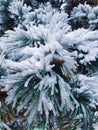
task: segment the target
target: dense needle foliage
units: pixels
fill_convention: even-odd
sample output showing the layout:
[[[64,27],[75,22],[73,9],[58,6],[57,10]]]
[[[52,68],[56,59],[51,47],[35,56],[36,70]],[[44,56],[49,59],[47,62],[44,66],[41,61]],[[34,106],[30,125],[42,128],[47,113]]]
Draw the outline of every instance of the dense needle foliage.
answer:
[[[0,94],[2,95],[1,99],[0,112],[1,110],[0,119],[0,129],[25,130],[33,130],[37,129],[41,130],[94,130],[94,124],[97,120],[98,98],[98,80],[97,82],[98,76],[98,19],[98,1],[72,0],[0,0],[0,68]]]

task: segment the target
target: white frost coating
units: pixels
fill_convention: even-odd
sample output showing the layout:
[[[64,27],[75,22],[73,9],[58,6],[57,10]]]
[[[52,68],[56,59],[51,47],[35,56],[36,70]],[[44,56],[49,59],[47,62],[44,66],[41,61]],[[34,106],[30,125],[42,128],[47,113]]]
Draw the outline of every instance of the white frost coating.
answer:
[[[76,50],[77,48],[77,53],[79,50],[79,54],[75,57],[80,58],[80,62],[81,64],[85,64],[89,63],[89,65],[91,61],[95,61],[96,59],[97,57],[98,59],[98,33],[97,29],[96,31],[89,31],[91,30],[81,28],[81,29],[76,30],[65,35],[66,36],[62,39],[61,43],[66,49],[66,46],[69,46],[74,47],[74,45]]]
[[[28,121],[29,125],[32,122],[38,113],[45,114],[47,123],[49,120],[49,111],[52,111],[54,116],[55,116],[59,115],[59,111],[63,111],[63,109],[67,106],[66,112],[67,111],[72,110],[73,112],[74,108],[74,104],[78,104],[76,100],[72,98],[72,94],[70,91],[70,85],[63,80],[62,77],[58,76],[54,69],[56,66],[55,62],[52,64],[53,60],[62,60],[64,63],[60,65],[60,69],[63,76],[68,77],[72,76],[73,72],[72,70],[76,70],[76,61],[74,60],[73,53],[68,51],[63,48],[61,44],[59,44],[60,38],[61,38],[63,33],[64,33],[65,36],[65,31],[63,32],[64,26],[66,26],[63,22],[65,23],[64,15],[60,15],[63,17],[58,18],[57,16],[61,16],[59,15],[61,14],[57,13],[53,15],[53,18],[49,26],[39,25],[38,27],[30,23],[30,25],[27,25],[27,31],[24,30],[20,28],[15,28],[15,31],[8,31],[4,40],[2,40],[2,46],[5,47],[5,41],[6,43],[6,53],[9,58],[10,59],[4,59],[4,61],[2,65],[5,70],[6,67],[7,71],[7,75],[1,77],[1,82],[6,86],[6,90],[12,89],[12,94],[7,97],[8,104],[9,103],[13,101],[13,105],[14,107],[19,97],[21,99],[20,102],[21,105],[18,107],[18,111],[19,111],[25,107],[28,106],[28,102],[30,102],[29,106],[25,114],[29,114]],[[57,106],[55,103],[58,98],[57,95],[61,95],[61,104],[57,103]],[[52,23],[53,25],[54,20],[55,19],[57,20],[54,24],[55,25],[56,23],[56,28],[53,28]],[[14,98],[14,96],[16,91],[20,91],[18,92]],[[50,99],[51,95],[57,99],[51,98]],[[35,93],[38,96],[34,97]],[[74,102],[73,104],[71,100],[75,101]],[[42,109],[42,105],[43,103],[43,107]],[[43,113],[43,109],[44,109],[44,113]]]
[[[31,8],[32,9],[29,5],[28,8],[26,4],[24,4],[23,0],[21,1],[15,0],[12,2],[11,3],[9,7],[9,11],[11,12],[11,17],[14,18],[17,16],[20,17],[22,13],[22,15],[26,15],[29,11],[30,13]]]
[[[30,53],[28,55],[23,55],[22,57],[23,52],[26,54],[28,50],[27,50],[24,49],[28,47],[32,47],[31,48],[40,46],[45,45],[48,43],[50,44],[54,44],[55,43],[54,47],[56,46],[56,42],[58,44],[61,40],[62,39],[64,34],[69,33],[67,32],[72,30],[71,29],[69,25],[67,23],[67,14],[65,13],[60,13],[55,10],[55,11],[51,16],[51,21],[48,21],[50,22],[45,24],[47,25],[41,24],[38,25],[40,26],[35,26],[32,21],[31,23],[30,23],[25,26],[27,30],[25,30],[19,27],[15,28],[14,27],[14,31],[7,31],[6,34],[2,40],[2,47],[5,48],[7,54],[10,59],[16,60],[20,59],[21,60],[25,59],[31,56]],[[54,49],[53,46],[52,48]],[[26,50],[25,51],[24,51],[22,50]],[[42,15],[44,15],[43,13]],[[49,15],[48,13],[47,15]],[[5,45],[6,43],[6,47]]]
[[[90,27],[91,29],[95,29],[98,28],[98,6],[94,7],[93,7],[88,16]]]
[[[23,4],[23,0],[20,5],[20,1],[16,0],[17,5],[15,6],[15,2],[12,2],[9,9],[12,13],[12,17],[20,15],[19,8],[23,12],[23,16],[17,20],[24,20],[21,26],[16,27],[13,31],[6,31],[4,37],[0,38],[1,48],[0,53],[3,54],[2,49],[5,55],[6,54],[2,62],[2,67],[5,71],[5,75],[1,76],[0,83],[7,87],[4,89],[8,91],[7,103],[13,102],[13,107],[15,107],[18,100],[19,104],[17,111],[19,112],[25,108],[27,109],[24,115],[29,118],[27,120],[30,125],[34,121],[36,122],[38,116],[44,115],[47,124],[49,121],[50,111],[54,117],[59,117],[62,112],[65,117],[66,113],[75,111],[76,109],[80,107],[80,103],[77,98],[72,91],[74,88],[70,82],[70,80],[73,76],[77,68],[77,63],[74,58],[79,58],[79,63],[84,64],[89,63],[96,60],[98,52],[97,46],[98,42],[98,31],[90,31],[89,29],[85,29],[81,28],[77,30],[72,31],[70,25],[68,25],[68,15],[61,10],[61,11],[52,8],[48,2],[46,6],[42,5],[37,9],[31,12],[30,8]],[[89,90],[90,86],[95,86],[91,88],[93,90],[98,83],[93,83],[86,78],[84,80],[80,75],[80,79],[82,87],[77,89],[78,94],[83,94],[93,97],[87,100],[91,102],[87,105],[95,109],[95,98],[96,94]],[[81,103],[82,112],[85,118],[87,117],[86,113],[86,109],[85,104]],[[80,7],[87,13],[87,9]],[[74,52],[70,49],[71,47],[76,50]],[[79,11],[76,15],[77,18],[79,15]],[[86,15],[82,14],[83,18]],[[93,81],[91,77],[88,78]],[[94,79],[98,79],[95,76]],[[15,7],[14,11],[13,9]]]
[[[73,22],[73,23],[77,23],[77,21],[85,25],[86,24],[88,24],[90,30],[93,30],[98,29],[98,5],[96,6],[91,7],[90,5],[84,4],[79,4],[78,7],[74,7],[72,13],[71,11],[71,16],[70,20],[74,21]]]
[[[79,75],[79,80],[81,81],[81,85],[85,87],[86,88],[91,89],[95,94],[96,99],[98,100],[98,87],[97,86],[98,82],[97,78],[98,80],[98,75],[96,72],[96,74],[91,76]]]
[[[79,19],[81,22],[83,18],[87,17],[87,16],[90,12],[92,9],[93,8],[89,5],[85,4],[86,5],[79,4],[78,7],[74,7],[73,11],[71,12],[71,16],[73,19]],[[75,21],[76,20],[74,20],[74,21]]]

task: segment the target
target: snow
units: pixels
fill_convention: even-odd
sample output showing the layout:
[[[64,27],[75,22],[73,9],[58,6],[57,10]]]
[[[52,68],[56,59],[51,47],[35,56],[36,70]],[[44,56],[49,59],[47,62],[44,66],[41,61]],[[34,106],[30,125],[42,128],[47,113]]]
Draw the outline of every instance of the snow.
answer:
[[[98,123],[97,123],[93,125],[95,130],[98,130]]]
[[[98,72],[90,76],[88,75],[78,74],[78,63],[84,65],[86,68],[86,65],[90,64],[98,58],[98,30],[92,30],[90,27],[92,27],[92,23],[94,23],[94,27],[97,27],[96,23],[98,22],[97,15],[98,17],[98,7],[91,7],[85,4],[86,5],[79,4],[79,6],[74,8],[71,14],[71,18],[67,17],[70,15],[64,12],[65,7],[67,10],[67,4],[63,4],[59,10],[54,8],[48,3],[39,5],[36,9],[26,5],[23,1],[16,0],[11,3],[8,9],[11,13],[10,17],[15,21],[15,25],[16,27],[11,30],[6,31],[4,35],[0,39],[0,66],[5,72],[0,75],[1,77],[0,81],[5,87],[8,92],[8,96],[6,100],[7,103],[13,103],[14,108],[18,100],[19,107],[18,105],[17,110],[19,112],[26,107],[26,111],[23,115],[27,117],[28,124],[32,124],[32,122],[37,120],[38,116],[43,117],[44,115],[47,123],[49,122],[50,112],[56,117],[60,116],[62,111],[62,115],[64,115],[69,111],[73,112],[76,108],[82,109],[83,117],[88,121],[87,117],[89,117],[86,112],[86,108],[82,102],[80,108],[79,108],[80,102],[75,96],[73,92],[77,92],[77,94],[84,94],[88,102],[86,102],[89,107],[94,108],[97,103],[98,99]],[[69,24],[72,19],[74,24],[77,20],[80,22],[84,22],[84,18],[88,19],[88,23],[91,25],[86,30],[83,26],[83,28],[76,29],[73,30]],[[74,80],[78,81],[80,86],[77,87],[70,83],[70,80]],[[60,65],[55,63],[51,64],[54,60],[63,61]],[[98,122],[94,127],[97,128],[98,126]],[[76,114],[79,112],[77,110]]]
[[[22,15],[20,14],[24,15],[25,13],[25,15],[29,12],[30,12],[32,8],[31,7],[26,5],[26,4],[23,3],[23,0],[21,1],[16,0],[16,1],[11,2],[10,7],[9,5],[9,10],[11,13],[11,17],[14,18],[17,16],[21,18],[20,16]]]
[[[89,63],[90,65],[91,61],[96,61],[96,59],[98,56],[98,33],[97,29],[96,31],[89,31],[91,30],[80,28],[82,29],[78,29],[68,33],[64,36],[60,42],[63,46],[65,49],[67,45],[68,46],[75,48],[75,52],[77,49],[77,54],[79,54],[75,57],[80,58],[80,61],[78,61],[82,64],[86,64]]]
[[[97,73],[91,76],[79,75],[79,80],[81,81],[81,85],[91,88],[94,92],[95,90],[95,92],[98,97],[98,87],[97,86],[98,82],[97,78],[98,80],[98,74]]]

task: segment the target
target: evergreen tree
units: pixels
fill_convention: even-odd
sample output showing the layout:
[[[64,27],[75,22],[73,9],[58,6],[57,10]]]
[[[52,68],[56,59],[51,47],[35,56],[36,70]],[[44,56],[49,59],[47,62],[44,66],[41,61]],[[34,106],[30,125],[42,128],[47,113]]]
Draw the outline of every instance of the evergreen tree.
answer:
[[[96,117],[95,117],[98,105],[98,90],[97,86],[98,68],[97,64],[98,58],[98,22],[97,18],[98,14],[98,8],[93,0],[92,6],[89,0],[88,2],[77,0],[34,0],[15,0],[7,1],[7,0],[3,3],[3,7],[7,7],[6,9],[9,14],[0,20],[8,18],[10,23],[13,25],[9,30],[8,26],[0,38],[0,66],[1,64],[0,73],[0,85],[5,86],[2,91],[6,91],[6,99],[5,99],[0,107],[2,108],[3,103],[10,109],[3,109],[4,112],[11,110],[13,111],[13,118],[4,122],[4,121],[2,116],[1,123],[1,129],[6,128],[4,129],[31,130],[29,129],[35,130],[36,128],[44,130],[93,130],[93,125],[96,121]],[[1,24],[5,27],[6,20]]]

